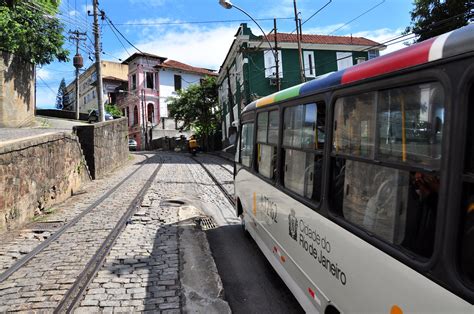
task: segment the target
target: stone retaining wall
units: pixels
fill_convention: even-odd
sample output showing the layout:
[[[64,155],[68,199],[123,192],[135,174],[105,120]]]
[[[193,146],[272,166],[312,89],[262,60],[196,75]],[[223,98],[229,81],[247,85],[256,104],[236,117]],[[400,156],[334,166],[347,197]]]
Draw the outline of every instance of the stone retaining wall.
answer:
[[[13,229],[27,222],[35,215],[47,210],[53,205],[66,199],[79,189],[82,183],[90,180],[87,167],[84,160],[78,139],[75,135],[64,133],[38,136],[0,146],[0,232]]]
[[[74,131],[79,138],[89,170],[93,179],[99,178],[118,167],[124,164],[127,160],[129,155],[128,144],[128,127],[126,118],[120,118],[114,120],[82,126],[74,126]]]

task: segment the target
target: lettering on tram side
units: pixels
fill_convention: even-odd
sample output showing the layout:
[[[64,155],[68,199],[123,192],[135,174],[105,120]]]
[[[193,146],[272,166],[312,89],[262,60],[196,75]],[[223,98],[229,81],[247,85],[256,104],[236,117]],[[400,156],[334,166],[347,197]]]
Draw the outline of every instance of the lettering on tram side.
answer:
[[[347,281],[347,277],[344,271],[339,267],[337,262],[332,261],[327,257],[331,252],[331,245],[329,241],[325,236],[321,236],[316,230],[306,223],[303,219],[299,219],[296,217],[294,209],[291,209],[288,219],[289,223],[289,236],[294,240],[311,256],[337,280],[343,285],[346,285]]]
[[[278,211],[277,204],[274,202],[268,199],[268,197],[261,195],[259,199],[259,206],[257,207],[261,208],[264,213],[272,222],[277,223],[279,222],[277,220],[278,216]]]

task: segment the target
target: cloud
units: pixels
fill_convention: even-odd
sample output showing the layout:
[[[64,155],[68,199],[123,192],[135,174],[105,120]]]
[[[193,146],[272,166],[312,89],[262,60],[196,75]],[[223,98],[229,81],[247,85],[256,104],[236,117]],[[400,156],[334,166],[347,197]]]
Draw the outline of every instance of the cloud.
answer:
[[[164,0],[130,0],[130,3],[134,5],[140,4],[149,6],[153,7],[157,7],[162,6],[168,1]]]
[[[326,35],[332,32],[337,29],[342,30],[348,30],[350,27],[346,24],[343,28],[344,23],[337,23],[339,24],[327,25],[328,26],[315,27],[305,28],[304,26],[302,27],[304,35],[305,34],[311,34]]]
[[[364,37],[380,43],[384,44],[388,47],[385,50],[381,51],[381,55],[387,54],[389,53],[407,47],[404,44],[405,41],[409,40],[409,37],[405,37],[397,39],[396,38],[400,37],[404,29],[402,28],[394,29],[384,28],[373,30],[367,31],[363,31],[357,32],[352,34],[352,36],[357,37]],[[393,39],[395,39],[394,41],[386,42]],[[346,36],[350,36],[350,34],[346,34]]]
[[[222,63],[233,41],[238,26],[221,26],[210,29],[205,27],[192,25],[187,24],[172,28],[167,27],[161,32],[150,33],[135,44],[140,50],[175,60],[194,66],[218,70]],[[127,57],[124,51],[116,52],[123,59]]]
[[[52,78],[52,73],[46,69],[44,68],[38,68],[36,74],[37,72],[37,76],[41,77],[42,79],[46,81]]]

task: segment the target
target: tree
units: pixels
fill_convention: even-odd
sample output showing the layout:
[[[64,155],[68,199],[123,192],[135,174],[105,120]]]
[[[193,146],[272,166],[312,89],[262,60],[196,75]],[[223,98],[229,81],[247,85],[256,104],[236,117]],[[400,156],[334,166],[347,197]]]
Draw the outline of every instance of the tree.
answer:
[[[65,79],[63,78],[60,83],[58,90],[58,92],[56,98],[56,108],[59,109],[63,109],[67,107],[66,97],[65,97],[67,92],[66,91],[66,86]]]
[[[406,28],[405,34],[412,33],[416,34],[417,38],[416,43],[439,35],[466,25],[472,20],[474,7],[472,0],[414,0],[414,9],[410,12],[411,16],[411,25]]]
[[[119,107],[117,105],[113,104],[106,104],[105,107],[105,111],[112,115],[112,116],[116,117],[118,116],[122,116],[123,114]]]
[[[192,130],[197,136],[203,140],[205,148],[212,148],[209,144],[210,136],[216,133],[219,129],[221,121],[221,116],[217,99],[218,98],[216,77],[205,77],[200,84],[192,85],[185,90],[178,90],[177,97],[168,99],[168,107],[170,116],[179,121],[183,121],[182,130]]]
[[[56,59],[63,62],[68,61],[68,56],[69,52],[62,47],[64,43],[63,28],[59,20],[54,16],[58,13],[59,1],[52,0],[19,1],[5,0],[0,0],[0,50],[6,51],[17,55],[35,64],[48,64]]]

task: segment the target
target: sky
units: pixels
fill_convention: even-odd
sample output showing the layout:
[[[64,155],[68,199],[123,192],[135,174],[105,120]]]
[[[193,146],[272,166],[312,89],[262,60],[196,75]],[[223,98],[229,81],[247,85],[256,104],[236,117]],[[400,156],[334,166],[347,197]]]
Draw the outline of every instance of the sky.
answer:
[[[240,23],[247,23],[255,35],[261,35],[260,30],[245,14],[236,9],[225,9],[219,5],[218,0],[99,0],[99,7],[129,42],[142,51],[173,59],[194,66],[208,68],[218,71],[229,49]],[[411,0],[296,0],[299,15],[303,22],[303,34],[314,34],[344,36],[361,36],[381,43],[399,36],[410,23],[410,12],[413,7]],[[277,18],[277,32],[293,33],[295,29],[293,0],[236,0],[231,2],[245,11],[255,19],[267,34],[273,29],[273,18]],[[72,64],[72,58],[75,53],[75,44],[67,39],[65,45],[70,52],[70,62],[64,63],[55,62],[37,68],[37,108],[53,108],[61,78],[65,79],[67,85],[73,81],[75,70]],[[87,40],[81,44],[80,52],[83,56],[86,70],[94,62],[92,25],[93,18],[87,15],[88,9],[92,14],[92,0],[61,0],[59,17],[64,24],[65,31],[77,29],[88,34]],[[101,59],[118,62],[138,51],[110,27],[109,21],[100,21],[102,48]],[[382,54],[388,53],[404,47],[403,41],[388,45]],[[323,9],[313,16],[324,5]]]

